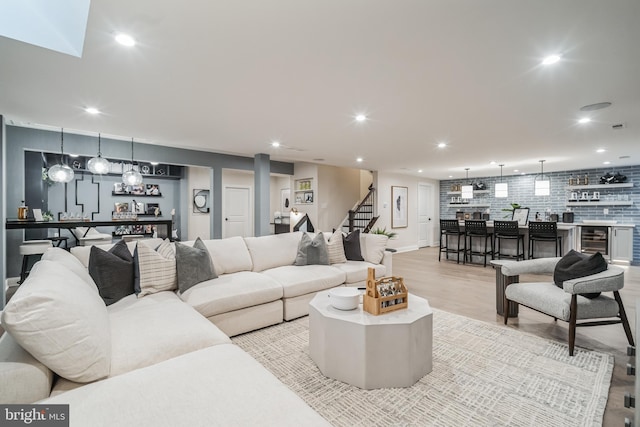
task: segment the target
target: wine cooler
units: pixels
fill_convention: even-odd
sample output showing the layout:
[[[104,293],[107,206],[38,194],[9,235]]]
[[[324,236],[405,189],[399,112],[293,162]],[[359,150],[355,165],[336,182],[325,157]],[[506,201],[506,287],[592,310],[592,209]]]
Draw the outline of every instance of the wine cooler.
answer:
[[[581,228],[581,252],[584,253],[593,254],[599,252],[603,255],[605,259],[609,259],[610,247],[609,243],[610,241],[610,228],[606,226],[593,226],[583,225]]]

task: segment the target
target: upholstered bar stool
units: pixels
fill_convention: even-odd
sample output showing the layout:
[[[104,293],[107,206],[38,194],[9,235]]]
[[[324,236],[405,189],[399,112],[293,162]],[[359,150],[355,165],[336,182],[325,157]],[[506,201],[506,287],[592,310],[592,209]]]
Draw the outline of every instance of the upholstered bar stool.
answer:
[[[525,248],[524,235],[519,232],[519,226],[518,221],[494,221],[495,251],[494,258],[500,259],[504,256],[510,258],[521,259],[519,258],[525,259]],[[510,240],[515,240],[516,244],[516,250],[515,255],[502,253],[501,248],[501,242],[503,239]],[[520,251],[520,241],[522,244],[522,251]]]
[[[446,259],[450,259],[448,257],[449,253],[457,253],[457,262],[459,265],[460,259],[460,252],[464,252],[464,245],[461,245],[460,239],[466,234],[461,230],[458,219],[445,220],[441,219],[440,222],[440,245],[439,260],[440,262],[442,252],[446,252]],[[449,248],[449,237],[457,237],[457,244],[455,248]]]
[[[51,240],[31,240],[27,241],[23,241],[23,244],[19,246],[19,252],[23,257],[19,284],[23,283],[27,276],[29,272],[27,270],[29,257],[37,255],[41,255],[45,253],[47,249],[53,246]]]
[[[465,250],[464,263],[466,263],[467,255],[469,255],[469,262],[472,263],[474,255],[484,257],[484,267],[486,267],[487,260],[487,256],[491,255],[491,259],[494,259],[494,249],[493,234],[487,230],[486,221],[484,220],[465,220]],[[473,239],[484,239],[484,251],[473,251]],[[491,251],[488,251],[488,243],[490,243]]]
[[[535,242],[553,242],[555,245],[555,256],[557,257],[562,256],[562,236],[557,234],[557,222],[545,222],[536,221],[532,222],[529,222],[529,259],[535,258],[534,254]]]

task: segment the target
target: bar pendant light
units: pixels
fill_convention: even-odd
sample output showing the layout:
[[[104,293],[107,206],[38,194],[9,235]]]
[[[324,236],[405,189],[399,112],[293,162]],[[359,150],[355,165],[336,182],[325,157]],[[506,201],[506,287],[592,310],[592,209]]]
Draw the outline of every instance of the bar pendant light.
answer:
[[[464,199],[473,199],[473,185],[462,185],[461,188],[461,197]],[[468,172],[470,168],[465,168],[466,172],[466,179],[468,182]]]
[[[131,169],[123,173],[122,178],[123,182],[127,185],[138,185],[142,184],[143,180],[142,175],[138,171],[134,169],[134,157],[133,153],[134,147],[134,142],[132,137],[131,144]]]
[[[534,182],[534,194],[537,196],[550,196],[550,182],[549,178],[544,175],[543,170],[543,164],[546,160],[540,160],[541,166],[541,173],[535,177]]]
[[[495,184],[495,197],[498,198],[504,198],[508,197],[508,183],[503,182],[503,168],[504,164],[500,164],[501,173],[500,176],[500,182]]]
[[[64,161],[63,131],[63,128],[61,128],[61,156],[60,163],[53,166],[48,170],[48,175],[51,180],[55,182],[66,183],[70,182],[74,177],[74,172]]]
[[[98,138],[98,148],[97,157],[92,158],[88,161],[87,166],[88,170],[94,174],[104,174],[109,172],[110,168],[109,161],[101,157],[101,136],[99,133]]]

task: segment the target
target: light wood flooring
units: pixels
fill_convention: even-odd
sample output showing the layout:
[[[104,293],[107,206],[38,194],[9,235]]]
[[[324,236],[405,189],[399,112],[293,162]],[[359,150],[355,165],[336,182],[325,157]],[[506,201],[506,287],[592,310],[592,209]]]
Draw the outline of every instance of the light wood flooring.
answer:
[[[495,305],[495,271],[491,266],[457,264],[454,257],[450,256],[450,260],[438,262],[438,248],[425,248],[415,251],[393,254],[393,275],[402,276],[410,292],[428,299],[432,307],[505,327],[502,316],[497,315]],[[633,410],[624,408],[623,401],[625,392],[633,393],[634,377],[626,376],[626,364],[633,361],[626,353],[628,344],[622,326],[614,325],[578,328],[576,335],[576,346],[613,354],[616,361],[603,423],[604,426],[624,426],[625,417],[633,419]],[[516,329],[546,338],[566,342],[568,337],[568,324],[562,321],[554,322],[552,318],[541,314],[525,307],[520,307],[518,318],[510,318],[507,327]],[[637,341],[635,329],[636,298],[640,297],[640,267],[628,267],[625,276],[625,288],[620,292],[631,326],[635,340]],[[522,275],[520,282],[536,280],[536,275]]]

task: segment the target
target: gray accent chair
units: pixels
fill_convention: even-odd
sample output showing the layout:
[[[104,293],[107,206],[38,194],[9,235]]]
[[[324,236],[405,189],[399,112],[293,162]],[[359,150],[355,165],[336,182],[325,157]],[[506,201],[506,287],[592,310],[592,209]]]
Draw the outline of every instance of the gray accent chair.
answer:
[[[565,281],[562,289],[554,284],[553,280],[546,282],[531,282],[519,283],[519,274],[553,274],[556,264],[561,258],[546,258],[522,261],[502,261],[496,273],[507,277],[503,307],[508,307],[509,302],[516,303],[569,323],[569,354],[573,357],[575,344],[575,329],[579,326],[595,326],[622,323],[629,345],[635,346],[629,324],[619,292],[624,286],[624,269],[610,265],[606,271],[586,277]],[[601,295],[592,300],[579,294],[601,292]],[[504,324],[508,323],[508,310],[503,310]],[[613,292],[613,298],[603,294]]]

